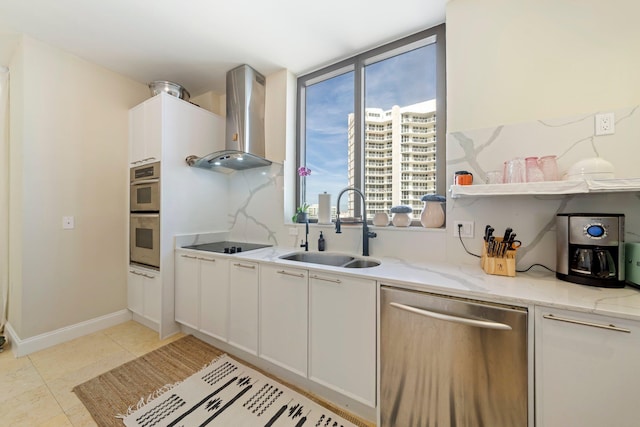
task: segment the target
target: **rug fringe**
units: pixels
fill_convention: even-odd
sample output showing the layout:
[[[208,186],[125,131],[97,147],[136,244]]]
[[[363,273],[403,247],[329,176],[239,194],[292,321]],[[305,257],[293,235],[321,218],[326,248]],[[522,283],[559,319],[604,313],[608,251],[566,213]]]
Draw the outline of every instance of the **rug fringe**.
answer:
[[[147,404],[151,402],[170,390],[181,384],[185,380],[181,380],[176,382],[172,384],[166,384],[153,392],[146,397],[146,399],[142,396],[136,404],[129,406],[125,414],[116,414],[115,418],[119,419],[123,419],[127,417]],[[210,362],[204,365],[201,369],[197,371],[194,375],[206,369],[227,355],[226,353],[217,357]]]

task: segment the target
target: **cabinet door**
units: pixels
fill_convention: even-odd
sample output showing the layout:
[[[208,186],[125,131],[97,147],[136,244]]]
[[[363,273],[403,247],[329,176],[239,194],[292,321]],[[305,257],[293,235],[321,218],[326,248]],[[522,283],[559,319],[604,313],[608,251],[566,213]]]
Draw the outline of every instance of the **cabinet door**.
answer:
[[[130,266],[128,277],[128,305],[130,310],[156,323],[159,323],[161,307],[161,278],[157,272]]]
[[[308,275],[306,270],[279,267],[268,265],[261,265],[260,270],[260,357],[303,376],[307,377],[307,335],[308,313]]]
[[[315,273],[309,275],[310,295],[309,350],[310,354],[309,377],[315,381],[351,397],[371,407],[375,407],[376,385],[376,288],[375,281],[371,280]]]
[[[129,161],[132,167],[138,164],[134,163],[141,160],[145,157],[145,107],[143,103],[130,110],[129,115]]]
[[[144,314],[144,278],[141,272],[130,267],[128,272],[127,295],[128,309],[142,317]]]
[[[197,256],[185,253],[176,252],[175,257],[175,320],[180,323],[195,329],[198,329],[200,325],[199,318],[200,285],[200,263]]]
[[[230,290],[229,342],[230,343],[257,356],[258,338],[258,264],[245,261],[231,261],[229,286]]]
[[[200,262],[200,327],[201,331],[216,338],[224,341],[228,340],[229,293],[229,260],[222,258],[203,258]]]
[[[536,363],[536,426],[541,427],[564,427],[568,426],[595,427],[609,426],[624,427],[637,426],[640,418],[640,408],[637,397],[637,389],[640,382],[640,324],[627,320],[567,311],[536,307],[535,339]]]
[[[162,150],[162,128],[163,124],[162,109],[163,96],[156,96],[131,109],[129,113],[129,156],[130,166],[137,166],[146,163],[160,161]]]
[[[162,281],[159,273],[155,272],[146,272],[144,279],[144,316],[155,323],[160,323],[162,294]]]

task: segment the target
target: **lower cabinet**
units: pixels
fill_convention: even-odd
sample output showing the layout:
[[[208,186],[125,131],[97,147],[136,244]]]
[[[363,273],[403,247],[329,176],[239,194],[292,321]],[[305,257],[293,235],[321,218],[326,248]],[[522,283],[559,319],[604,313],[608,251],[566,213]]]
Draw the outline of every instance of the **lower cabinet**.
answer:
[[[230,261],[229,272],[229,343],[234,345],[254,355],[258,354],[258,277],[259,266],[256,262],[243,261]]]
[[[209,260],[201,260],[200,267],[200,330],[204,333],[223,341],[228,341],[229,319],[229,260],[222,258],[213,258]]]
[[[128,308],[133,312],[155,323],[159,324],[160,320],[161,306],[161,289],[162,281],[159,272],[152,270],[130,265],[128,272],[128,293],[127,297],[128,303]]]
[[[638,426],[640,418],[640,408],[636,393],[640,380],[640,323],[628,320],[578,312],[536,307],[535,341],[536,363],[536,427],[564,427],[568,426],[595,427],[609,426],[624,427]]]
[[[204,256],[191,251],[175,250],[175,307],[176,321],[207,334],[360,402],[374,408],[376,399],[376,281],[339,275],[310,272],[305,269],[235,259],[227,256]]]
[[[309,278],[310,305],[309,322],[309,378],[374,408],[376,401],[376,282],[372,280],[322,273],[310,273]]]
[[[224,341],[228,339],[229,285],[229,271],[227,258],[197,255],[192,253],[176,251],[175,262],[175,320],[180,323]]]
[[[307,336],[308,308],[308,274],[306,270],[269,265],[261,265],[260,270],[260,357],[305,377],[307,376]]]

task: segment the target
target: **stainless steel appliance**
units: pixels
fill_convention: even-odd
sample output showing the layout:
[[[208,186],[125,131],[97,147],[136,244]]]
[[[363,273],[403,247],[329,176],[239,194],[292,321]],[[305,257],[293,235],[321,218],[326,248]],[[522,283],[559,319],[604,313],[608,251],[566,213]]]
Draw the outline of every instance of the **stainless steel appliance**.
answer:
[[[557,255],[556,275],[558,279],[580,284],[602,287],[615,288],[625,287],[624,238],[624,214],[572,213],[556,215]]]
[[[264,120],[266,84],[266,78],[248,65],[242,65],[229,71],[226,77],[226,127],[225,150],[209,154],[201,158],[193,155],[186,158],[186,162],[191,166],[202,168],[225,173],[271,165],[271,161],[265,159],[265,139]]]
[[[523,427],[528,426],[528,380],[527,309],[463,299],[451,298],[420,292],[381,286],[380,310],[380,419],[382,427],[460,426]]]
[[[632,286],[640,288],[640,243],[634,242],[626,242],[625,245],[625,257],[626,261],[625,272],[625,277],[626,283]]]
[[[130,169],[130,212],[159,212],[160,208],[160,162],[157,162],[136,167]]]
[[[138,264],[156,269],[160,269],[160,161],[130,169],[130,246],[129,252],[130,263]]]
[[[130,262],[157,269],[160,269],[160,217],[159,213],[130,213]]]
[[[227,253],[231,254],[250,251],[267,247],[271,247],[273,245],[243,242],[223,241],[221,242],[217,242],[187,246],[183,248],[189,249],[193,249],[211,252],[223,253]]]

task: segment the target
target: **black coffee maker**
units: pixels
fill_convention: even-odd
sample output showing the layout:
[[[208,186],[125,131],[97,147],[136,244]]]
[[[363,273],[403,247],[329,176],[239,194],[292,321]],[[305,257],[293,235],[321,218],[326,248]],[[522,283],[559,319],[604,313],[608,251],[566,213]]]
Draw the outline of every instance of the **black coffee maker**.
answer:
[[[611,288],[620,288],[625,286],[624,255],[624,214],[604,214],[577,213],[573,214],[558,214],[556,218],[557,248],[556,278],[579,284]]]

